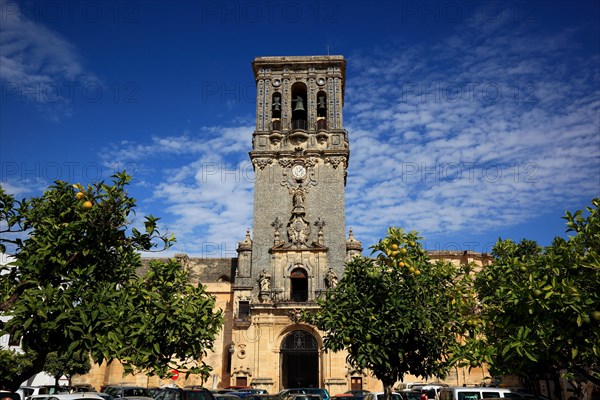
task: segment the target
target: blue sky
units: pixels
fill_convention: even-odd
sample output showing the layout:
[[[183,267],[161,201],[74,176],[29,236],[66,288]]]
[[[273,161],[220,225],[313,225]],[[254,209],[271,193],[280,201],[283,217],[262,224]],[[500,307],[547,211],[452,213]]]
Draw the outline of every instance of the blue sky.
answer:
[[[347,224],[366,248],[379,240],[391,224],[420,232],[428,249],[489,251],[497,238],[534,239],[545,246],[564,231],[564,211],[584,208],[600,190],[600,3],[589,1],[550,2],[274,1],[0,1],[0,183],[19,198],[39,194],[56,179],[85,183],[108,178],[116,170],[128,169],[135,177],[129,193],[138,200],[138,216],[154,214],[179,238],[171,252],[210,257],[232,257],[247,228],[252,226],[253,172],[248,157],[254,125],[254,82],[250,63],[256,56],[342,54],[348,59],[344,121],[349,134],[351,151],[346,192]]]

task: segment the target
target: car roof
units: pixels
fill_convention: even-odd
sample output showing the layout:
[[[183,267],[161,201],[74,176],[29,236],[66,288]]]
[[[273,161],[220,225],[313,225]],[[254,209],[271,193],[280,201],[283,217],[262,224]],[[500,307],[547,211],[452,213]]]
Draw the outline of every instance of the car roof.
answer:
[[[66,400],[89,399],[104,400],[104,399],[96,394],[97,393],[79,392],[81,393],[65,394],[58,394],[48,395],[47,398],[50,399]]]

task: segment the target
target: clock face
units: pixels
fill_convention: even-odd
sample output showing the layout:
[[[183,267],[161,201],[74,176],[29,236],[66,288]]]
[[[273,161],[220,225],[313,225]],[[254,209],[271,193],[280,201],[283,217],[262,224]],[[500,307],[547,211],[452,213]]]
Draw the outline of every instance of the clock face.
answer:
[[[299,179],[304,177],[306,173],[306,170],[304,166],[302,165],[296,165],[292,167],[292,174],[295,178]]]

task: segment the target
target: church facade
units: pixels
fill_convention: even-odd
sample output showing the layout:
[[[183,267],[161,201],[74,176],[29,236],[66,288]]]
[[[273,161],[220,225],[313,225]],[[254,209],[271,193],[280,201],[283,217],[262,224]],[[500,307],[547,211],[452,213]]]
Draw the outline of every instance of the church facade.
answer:
[[[367,373],[354,370],[346,363],[346,352],[324,352],[323,347],[324,333],[300,320],[300,310],[316,308],[316,299],[343,276],[345,262],[362,252],[362,244],[346,229],[344,195],[350,151],[348,134],[343,125],[343,114],[346,62],[342,56],[257,57],[252,64],[256,85],[256,126],[252,136],[250,156],[255,172],[253,228],[238,245],[238,257],[233,259],[195,259],[183,254],[176,256],[190,273],[192,283],[205,285],[225,314],[225,324],[212,352],[204,360],[213,367],[213,377],[207,382],[201,383],[198,377],[191,376],[186,380],[181,373],[177,381],[164,381],[140,375],[124,376],[120,364],[95,366],[90,373],[77,379],[81,383],[90,383],[99,389],[102,385],[125,383],[147,386],[175,383],[180,386],[202,384],[209,388],[250,385],[274,393],[289,387],[324,387],[333,395],[352,389],[381,390],[381,383]],[[469,252],[430,252],[431,259],[444,258],[456,263],[474,262],[483,267],[491,261],[488,255]],[[461,369],[446,379],[448,384],[480,383],[488,375],[486,370],[474,369],[469,372]]]

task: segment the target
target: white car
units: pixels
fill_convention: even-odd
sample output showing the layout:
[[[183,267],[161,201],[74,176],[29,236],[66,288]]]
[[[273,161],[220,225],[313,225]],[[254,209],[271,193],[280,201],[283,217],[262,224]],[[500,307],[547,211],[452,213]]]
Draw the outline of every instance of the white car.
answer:
[[[512,398],[517,396],[508,389],[504,388],[488,387],[445,387],[440,389],[439,396],[439,400],[476,400],[488,398]]]
[[[363,399],[364,400],[385,400],[385,397],[384,392],[374,392],[366,395]],[[402,400],[402,398],[400,394],[396,392],[392,392],[392,399],[395,400]]]
[[[79,393],[67,394],[60,394],[50,395],[46,400],[105,400],[96,394],[97,393],[80,392]]]

